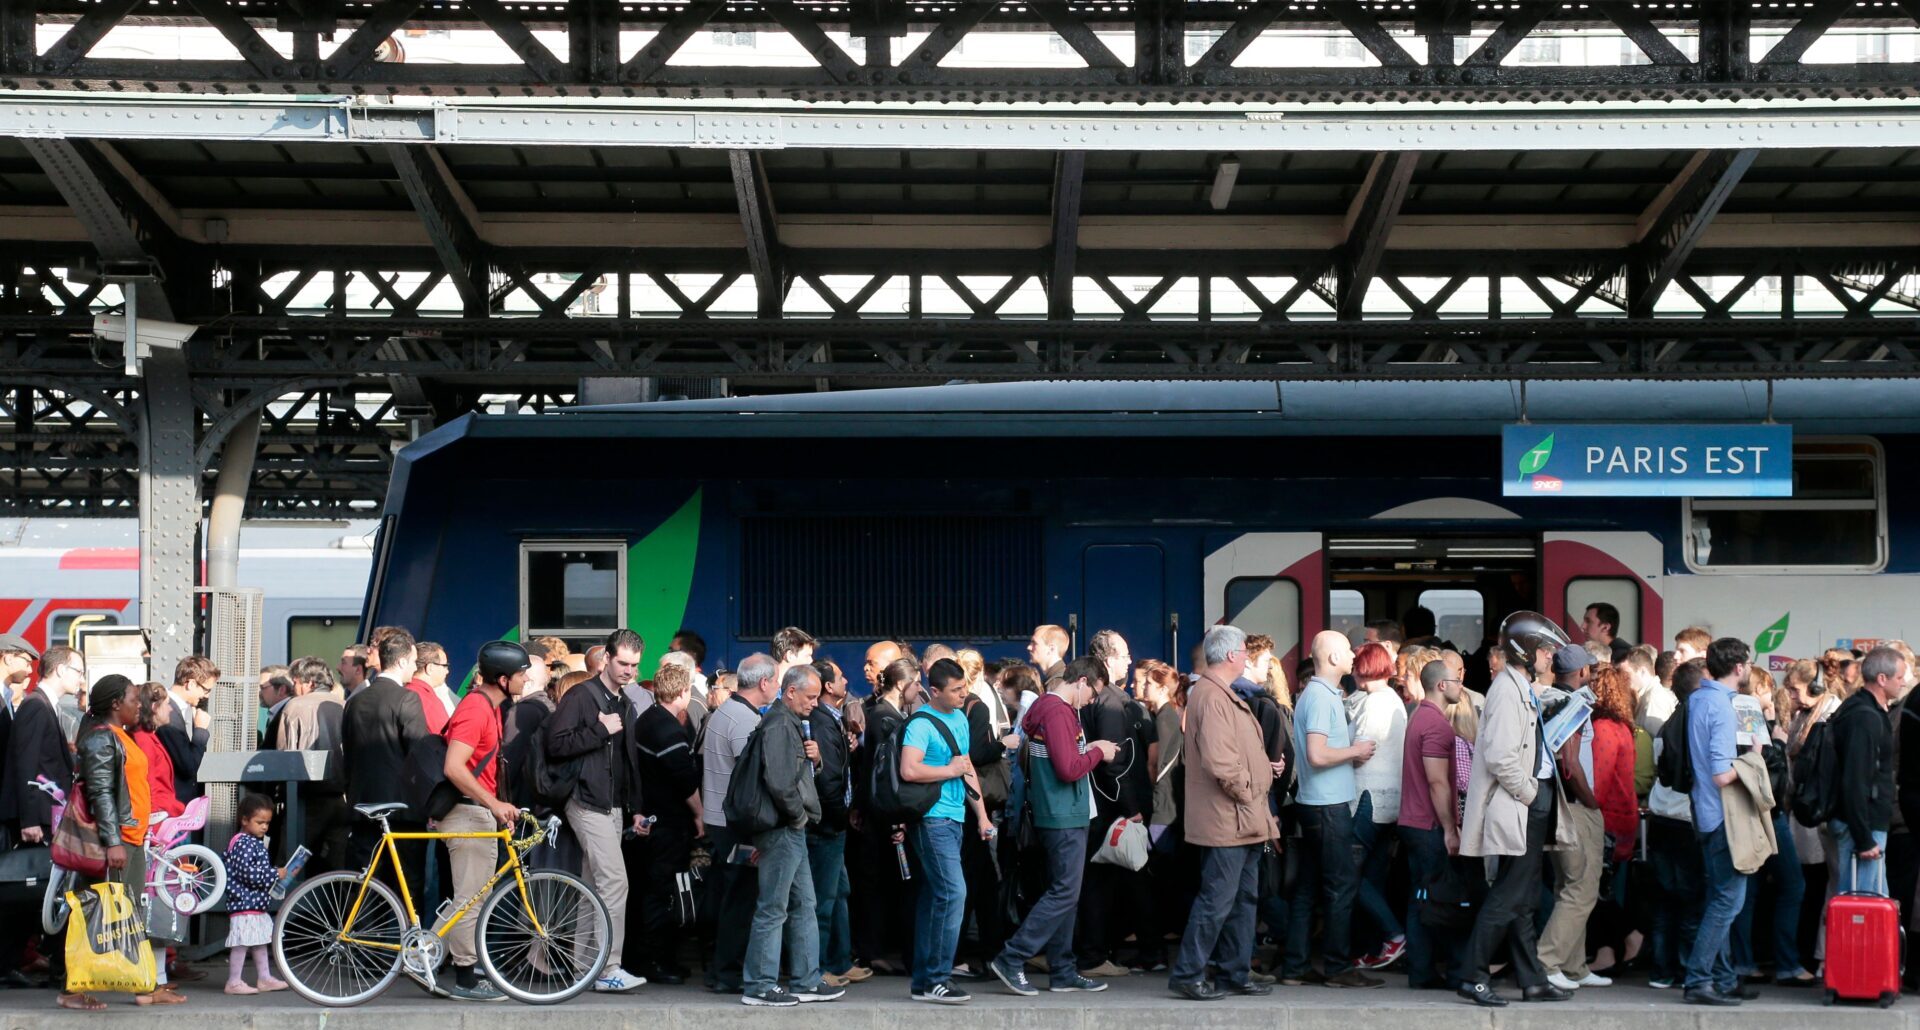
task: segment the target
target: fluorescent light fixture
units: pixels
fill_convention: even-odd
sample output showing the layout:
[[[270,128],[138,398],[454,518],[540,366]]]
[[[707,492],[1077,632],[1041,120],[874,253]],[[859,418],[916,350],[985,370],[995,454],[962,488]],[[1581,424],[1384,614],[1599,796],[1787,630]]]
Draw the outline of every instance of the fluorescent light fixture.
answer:
[[[1240,167],[1240,163],[1236,156],[1228,155],[1219,162],[1209,198],[1211,208],[1216,211],[1224,211],[1228,207]]]

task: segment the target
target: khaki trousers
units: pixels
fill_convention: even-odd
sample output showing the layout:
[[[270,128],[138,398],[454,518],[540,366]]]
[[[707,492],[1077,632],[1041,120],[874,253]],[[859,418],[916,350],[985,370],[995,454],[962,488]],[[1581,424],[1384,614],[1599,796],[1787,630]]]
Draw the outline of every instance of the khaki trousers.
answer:
[[[570,799],[564,809],[565,819],[581,848],[583,877],[602,900],[608,911],[610,922],[609,954],[605,969],[609,973],[621,967],[623,945],[625,941],[629,886],[622,846],[624,823],[622,809],[600,814]]]
[[[1547,973],[1559,972],[1576,981],[1587,975],[1589,970],[1586,954],[1586,932],[1588,919],[1597,902],[1603,866],[1604,826],[1601,811],[1576,803],[1569,803],[1562,807],[1562,813],[1575,832],[1576,843],[1570,848],[1549,852],[1555,875],[1556,899],[1553,911],[1541,934],[1538,949],[1539,960]]]
[[[450,859],[451,897],[456,908],[484,886],[497,867],[498,841],[486,839],[451,839],[444,842]],[[478,960],[475,941],[479,909],[484,899],[479,899],[446,935],[452,965],[465,967],[475,965]],[[456,805],[436,824],[437,831],[451,833],[483,833],[497,831],[497,820],[484,807],[461,803]]]

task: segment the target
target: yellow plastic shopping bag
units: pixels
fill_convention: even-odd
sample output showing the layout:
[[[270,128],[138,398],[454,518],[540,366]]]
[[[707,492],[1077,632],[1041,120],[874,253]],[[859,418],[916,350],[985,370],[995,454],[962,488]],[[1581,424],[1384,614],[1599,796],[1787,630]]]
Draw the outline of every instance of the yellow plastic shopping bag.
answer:
[[[153,953],[137,908],[124,885],[118,882],[101,882],[83,891],[69,891],[66,896],[70,911],[66,939],[67,991],[72,992],[150,993],[156,988],[156,968]]]

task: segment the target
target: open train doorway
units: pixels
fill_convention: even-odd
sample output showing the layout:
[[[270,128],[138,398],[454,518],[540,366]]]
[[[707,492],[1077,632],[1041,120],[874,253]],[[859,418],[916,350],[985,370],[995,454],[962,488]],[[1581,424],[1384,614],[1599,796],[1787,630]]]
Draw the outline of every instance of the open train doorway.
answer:
[[[1346,633],[1357,642],[1375,635],[1387,620],[1400,624],[1408,640],[1429,636],[1464,655],[1475,653],[1496,633],[1504,613],[1538,606],[1541,553],[1537,538],[1526,536],[1444,536],[1440,535],[1354,536],[1329,535],[1325,540],[1329,628]]]

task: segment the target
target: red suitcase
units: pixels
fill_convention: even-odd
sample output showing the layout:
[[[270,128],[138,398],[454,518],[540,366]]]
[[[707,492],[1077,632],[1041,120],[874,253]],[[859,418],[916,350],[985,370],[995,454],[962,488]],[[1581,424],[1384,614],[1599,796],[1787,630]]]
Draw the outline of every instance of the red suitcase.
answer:
[[[1900,997],[1902,933],[1898,906],[1893,899],[1880,895],[1855,891],[1837,895],[1829,900],[1826,915],[1825,973],[1826,1001],[1830,1004],[1838,999],[1875,1001],[1884,1009]]]

